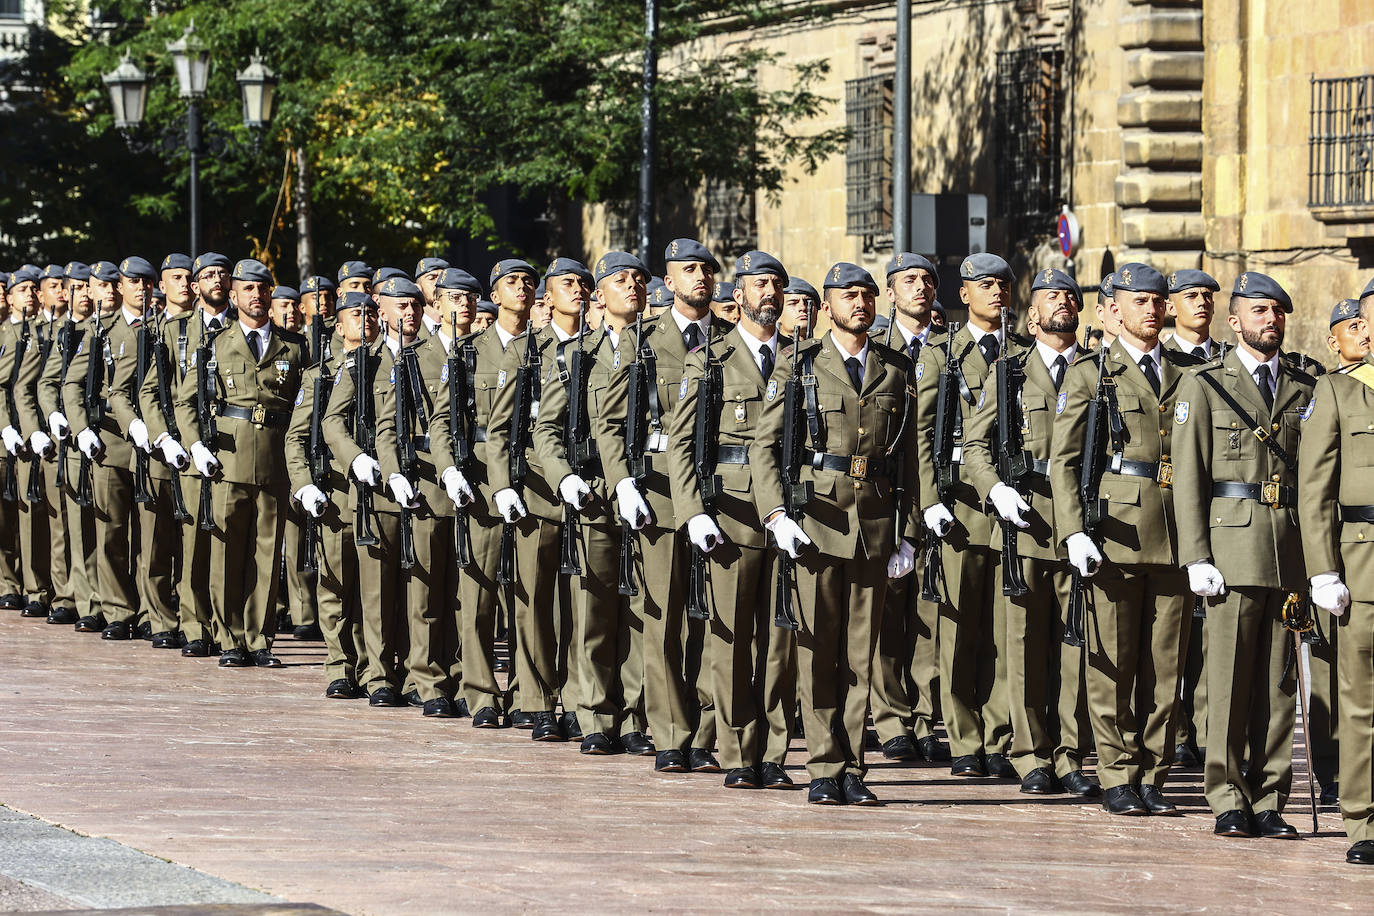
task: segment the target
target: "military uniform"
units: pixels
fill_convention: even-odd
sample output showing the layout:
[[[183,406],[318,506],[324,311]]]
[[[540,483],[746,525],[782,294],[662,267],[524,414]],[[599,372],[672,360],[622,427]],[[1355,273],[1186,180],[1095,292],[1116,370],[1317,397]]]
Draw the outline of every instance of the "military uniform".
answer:
[[[34,390],[44,348],[41,331],[47,324],[38,317],[23,320],[17,327],[12,363],[7,361],[2,368],[10,389],[7,399],[9,408],[8,425],[16,430],[25,443],[22,454],[12,457],[19,513],[19,548],[24,588],[28,601],[24,616],[46,616],[52,600],[51,565],[51,508],[48,503],[41,456],[32,452],[31,435],[39,428]]]
[[[23,579],[23,559],[20,542],[20,528],[21,512],[17,494],[18,484],[16,467],[20,459],[9,453],[7,447],[3,459],[3,476],[8,478],[5,489],[10,492],[0,500],[0,532],[3,536],[3,544],[0,548],[0,588],[3,592],[7,607],[23,609],[27,601]],[[16,349],[19,339],[19,323],[6,320],[0,328],[0,385],[7,385],[17,358]],[[13,425],[8,396],[0,392],[0,428]]]
[[[57,481],[55,446],[49,446],[49,455],[32,454],[29,461],[28,484],[22,495],[30,505],[30,537],[34,546],[34,557],[26,557],[26,579],[31,576],[40,596],[36,600],[46,608],[71,606],[73,599],[69,578],[70,568],[66,505]],[[50,313],[40,313],[31,323],[32,344],[22,356],[14,397],[18,408],[18,428],[32,451],[35,434],[48,438],[46,416],[40,409],[37,397],[37,386],[47,357],[52,350],[58,321],[53,319]],[[51,266],[45,270],[44,277],[61,276],[61,268]]]

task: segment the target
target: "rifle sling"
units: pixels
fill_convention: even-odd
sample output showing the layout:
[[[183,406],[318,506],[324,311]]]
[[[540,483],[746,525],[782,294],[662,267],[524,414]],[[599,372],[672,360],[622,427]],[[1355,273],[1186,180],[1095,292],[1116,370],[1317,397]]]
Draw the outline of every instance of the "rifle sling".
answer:
[[[1198,372],[1198,376],[1213,389],[1229,407],[1239,415],[1250,430],[1265,446],[1271,453],[1291,471],[1296,473],[1296,462],[1229,392],[1208,372]]]

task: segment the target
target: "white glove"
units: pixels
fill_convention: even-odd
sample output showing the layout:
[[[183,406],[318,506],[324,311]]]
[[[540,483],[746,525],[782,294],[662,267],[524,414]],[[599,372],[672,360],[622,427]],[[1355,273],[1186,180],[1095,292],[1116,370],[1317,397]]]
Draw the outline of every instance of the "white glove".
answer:
[[[1017,527],[1023,529],[1029,527],[1029,522],[1025,521],[1024,514],[1030,511],[1030,507],[1017,491],[1009,485],[999,482],[991,490],[988,497],[999,517],[1004,521],[1011,522]]]
[[[560,482],[558,488],[560,496],[564,502],[576,509],[583,509],[591,500],[591,490],[587,483],[579,476],[571,473]]]
[[[457,507],[462,508],[473,502],[475,498],[471,487],[461,472],[454,466],[449,466],[441,476],[441,480],[450,498]]]
[[[767,529],[772,532],[779,548],[784,551],[793,559],[797,559],[800,555],[802,548],[813,543],[801,527],[784,513],[779,513],[772,521],[766,524]]]
[[[327,497],[319,488],[312,484],[308,484],[295,493],[296,499],[311,517],[318,518],[322,515],[328,501]]]
[[[649,508],[639,491],[632,477],[627,477],[619,482],[614,489],[617,496],[617,512],[620,518],[629,524],[632,529],[639,530],[645,526],[652,516]]]
[[[55,450],[52,439],[44,432],[40,430],[36,430],[29,438],[29,446],[32,452],[46,458],[51,457]]]
[[[380,481],[381,468],[377,460],[362,452],[353,461],[351,465],[351,472],[356,480],[369,486],[376,487]]]
[[[404,475],[397,473],[389,476],[387,482],[388,488],[397,503],[407,509],[417,508],[419,504],[419,498],[412,485]]]
[[[505,521],[512,524],[527,516],[527,511],[519,494],[512,488],[508,487],[496,492],[493,496],[493,501]]]
[[[1103,559],[1102,555],[1092,539],[1085,532],[1077,532],[1067,537],[1066,544],[1070,563],[1081,576],[1086,578],[1095,575]]]
[[[191,457],[198,472],[205,478],[213,478],[222,466],[218,460],[202,442],[198,441],[191,446]]]
[[[955,520],[949,509],[942,503],[937,503],[924,510],[923,516],[926,527],[938,537],[944,537],[950,530]]]
[[[9,452],[13,455],[18,455],[22,453],[24,449],[24,440],[21,434],[12,426],[7,426],[0,430],[0,438]]]
[[[179,471],[186,469],[189,464],[189,458],[183,447],[174,439],[169,436],[163,436],[161,442],[160,448],[165,462],[173,468]]]
[[[687,532],[691,543],[704,553],[709,553],[725,541],[725,537],[709,514],[702,513],[692,516],[687,523]]]
[[[60,412],[55,411],[49,416],[48,421],[49,429],[53,438],[59,441],[65,439],[70,432],[70,426],[66,417]]]
[[[129,428],[129,437],[136,447],[142,450],[146,453],[151,454],[151,444],[149,440],[146,424],[140,419],[137,418],[131,421]]]
[[[1196,595],[1202,597],[1213,597],[1222,594],[1225,590],[1225,582],[1220,570],[1211,563],[1206,561],[1196,561],[1185,566],[1188,574],[1190,590]]]
[[[1343,615],[1350,602],[1350,593],[1338,574],[1333,571],[1312,576],[1310,580],[1312,601],[1317,606],[1338,617]]]
[[[77,439],[79,449],[87,458],[95,460],[103,450],[103,445],[98,434],[88,427],[79,433]]]
[[[897,548],[889,559],[887,569],[889,579],[898,579],[913,571],[915,564],[915,549],[907,540],[901,539]]]

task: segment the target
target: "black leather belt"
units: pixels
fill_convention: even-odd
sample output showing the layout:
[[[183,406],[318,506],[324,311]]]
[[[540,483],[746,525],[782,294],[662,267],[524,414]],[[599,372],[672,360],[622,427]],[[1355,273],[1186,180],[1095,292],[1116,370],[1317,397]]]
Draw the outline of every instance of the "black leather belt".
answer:
[[[264,426],[283,427],[288,426],[290,421],[290,413],[272,410],[266,408],[260,404],[250,408],[246,408],[229,405],[220,405],[215,413],[219,416],[248,421],[260,428]]]
[[[430,435],[412,437],[412,441],[417,452],[430,453]]]
[[[1363,506],[1348,506],[1342,505],[1340,508],[1340,517],[1343,522],[1374,522],[1374,506],[1367,505]]]
[[[1253,500],[1274,508],[1285,507],[1292,507],[1296,505],[1296,488],[1271,482],[1256,483],[1236,482],[1216,482],[1212,484],[1211,496],[1216,497]]]
[[[1124,476],[1131,476],[1152,479],[1162,487],[1171,487],[1173,470],[1171,462],[1164,460],[1157,462],[1146,462],[1123,459],[1119,453],[1112,457],[1108,470]]]
[[[473,437],[474,442],[487,442],[487,428],[479,426],[474,428]]]
[[[803,452],[804,462],[812,468],[843,472],[849,477],[860,480],[869,480],[877,478],[886,478],[890,476],[889,462],[886,457],[849,456],[815,452],[808,450]]]
[[[745,446],[731,445],[718,445],[716,452],[717,464],[749,465],[749,448]]]

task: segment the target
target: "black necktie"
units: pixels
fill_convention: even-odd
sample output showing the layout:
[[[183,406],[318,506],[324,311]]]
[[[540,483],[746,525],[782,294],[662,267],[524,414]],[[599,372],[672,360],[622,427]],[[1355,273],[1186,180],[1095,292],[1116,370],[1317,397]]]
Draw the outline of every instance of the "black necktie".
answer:
[[[1062,384],[1067,365],[1066,359],[1062,354],[1055,357],[1051,371],[1051,375],[1055,391],[1058,392]]]
[[[766,344],[760,348],[760,365],[762,377],[766,380],[770,379],[774,366],[774,357],[770,346]]]
[[[701,334],[699,326],[694,321],[687,326],[683,333],[683,338],[686,349],[690,352],[698,347],[701,343]]]
[[[918,337],[913,336],[910,341],[907,348],[908,353],[914,365],[918,359],[921,348],[921,342]]]
[[[991,365],[997,357],[999,348],[999,344],[995,335],[989,334],[984,336],[979,343],[979,347],[987,364]]]
[[[251,350],[255,360],[261,360],[262,352],[258,331],[250,331],[248,337]]]
[[[1192,355],[1205,360],[1209,359],[1207,348],[1203,346],[1199,345],[1193,348]]]
[[[1156,395],[1160,393],[1160,380],[1155,367],[1153,359],[1149,355],[1141,356],[1139,364],[1141,369]]]
[[[1272,410],[1274,403],[1274,394],[1272,388],[1272,376],[1270,368],[1267,364],[1260,364],[1256,371],[1257,382],[1259,389],[1267,408]]]
[[[845,367],[850,378],[855,391],[860,392],[862,388],[862,367],[858,358],[852,356],[845,359]]]

